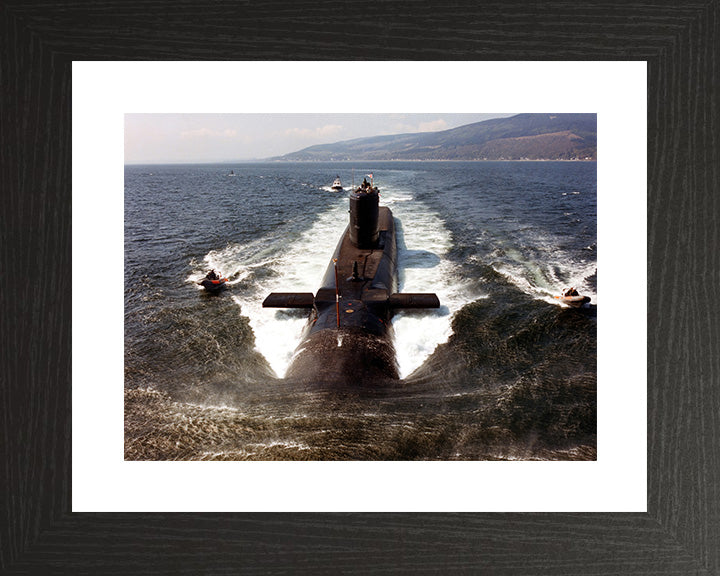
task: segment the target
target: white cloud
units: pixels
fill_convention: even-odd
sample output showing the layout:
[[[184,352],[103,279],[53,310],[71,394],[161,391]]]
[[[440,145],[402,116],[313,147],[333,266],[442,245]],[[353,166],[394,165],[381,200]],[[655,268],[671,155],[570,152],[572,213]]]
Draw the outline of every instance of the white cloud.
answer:
[[[419,124],[418,131],[422,132],[426,132],[439,131],[447,129],[447,125],[446,121],[442,119],[439,119],[434,121],[421,123]]]
[[[444,130],[448,128],[447,122],[443,119],[438,119],[421,123],[414,124],[399,122],[394,123],[388,130],[384,131],[385,134],[430,132]]]
[[[330,136],[334,136],[342,132],[343,126],[335,124],[329,124],[313,129],[305,128],[292,128],[285,131],[285,135],[289,137],[293,137],[305,139],[321,138],[325,138]]]
[[[237,131],[232,129],[218,130],[213,130],[206,128],[201,128],[193,130],[183,131],[180,134],[181,138],[218,138],[216,137],[232,138],[237,135]]]
[[[381,131],[382,134],[386,135],[417,132],[417,127],[413,125],[402,123],[396,123],[387,129]]]

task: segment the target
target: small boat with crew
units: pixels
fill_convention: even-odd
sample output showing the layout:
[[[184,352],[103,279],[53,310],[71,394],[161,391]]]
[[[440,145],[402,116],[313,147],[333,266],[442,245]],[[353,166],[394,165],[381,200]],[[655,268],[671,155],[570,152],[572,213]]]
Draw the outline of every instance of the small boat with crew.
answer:
[[[228,281],[228,278],[221,277],[221,275],[216,273],[213,269],[205,277],[202,281],[198,282],[207,292],[214,293],[220,292],[221,290],[225,288]]]
[[[587,296],[580,295],[574,287],[572,287],[565,290],[561,296],[555,296],[555,299],[559,300],[559,302],[568,306],[578,308],[590,302],[591,298]]]
[[[333,182],[332,186],[330,187],[334,190],[339,191],[343,190],[343,187],[340,179],[338,174]]]

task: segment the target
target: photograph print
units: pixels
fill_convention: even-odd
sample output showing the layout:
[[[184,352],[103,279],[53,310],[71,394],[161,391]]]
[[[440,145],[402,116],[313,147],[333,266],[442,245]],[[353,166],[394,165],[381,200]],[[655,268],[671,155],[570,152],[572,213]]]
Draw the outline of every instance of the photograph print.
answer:
[[[365,114],[125,114],[124,222],[124,459],[136,460],[597,460],[597,116],[590,113]]]

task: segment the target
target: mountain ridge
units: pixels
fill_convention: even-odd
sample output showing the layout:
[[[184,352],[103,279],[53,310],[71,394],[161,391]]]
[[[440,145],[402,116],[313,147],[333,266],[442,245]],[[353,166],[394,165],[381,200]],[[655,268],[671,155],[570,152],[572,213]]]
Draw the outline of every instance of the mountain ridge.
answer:
[[[274,161],[419,160],[597,160],[597,119],[594,113],[566,113],[550,114],[526,113],[504,118],[496,118],[441,131],[374,136],[312,146],[281,156],[268,159]]]

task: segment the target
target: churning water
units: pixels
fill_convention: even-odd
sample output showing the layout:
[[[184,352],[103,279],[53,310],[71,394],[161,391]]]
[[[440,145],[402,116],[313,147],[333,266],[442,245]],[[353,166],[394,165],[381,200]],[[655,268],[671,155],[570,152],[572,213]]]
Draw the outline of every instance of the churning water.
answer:
[[[125,458],[135,459],[594,459],[596,454],[596,164],[589,162],[399,162],[352,166],[344,163],[126,166],[125,179]],[[395,345],[402,378],[395,386],[355,387],[351,381],[341,388],[293,384],[282,379],[307,319],[306,312],[263,309],[260,304],[271,291],[316,292],[338,240],[347,225],[348,195],[328,188],[337,173],[348,188],[372,170],[381,194],[381,204],[390,207],[397,222],[401,291],[438,293],[440,310],[400,312],[394,318]],[[589,309],[561,308],[553,297],[570,284],[593,299]],[[230,278],[230,288],[216,296],[208,295],[196,284],[211,267]]]

